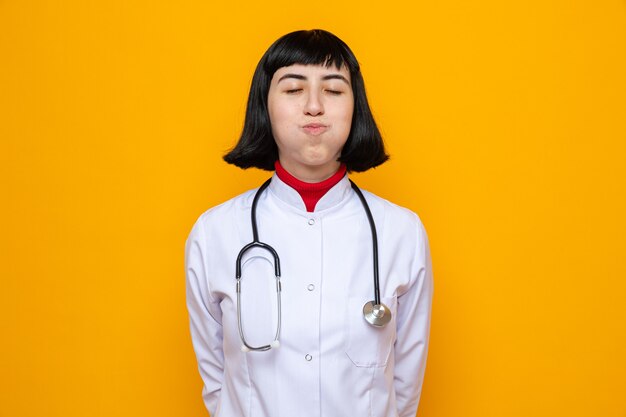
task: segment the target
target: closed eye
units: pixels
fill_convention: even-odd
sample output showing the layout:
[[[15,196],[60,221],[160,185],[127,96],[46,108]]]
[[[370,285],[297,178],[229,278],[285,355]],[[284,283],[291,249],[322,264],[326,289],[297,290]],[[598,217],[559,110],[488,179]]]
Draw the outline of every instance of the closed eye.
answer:
[[[301,89],[291,89],[284,91],[288,94],[295,94],[303,90]]]
[[[335,90],[326,90],[329,94],[334,95],[339,95],[343,94],[343,91]]]

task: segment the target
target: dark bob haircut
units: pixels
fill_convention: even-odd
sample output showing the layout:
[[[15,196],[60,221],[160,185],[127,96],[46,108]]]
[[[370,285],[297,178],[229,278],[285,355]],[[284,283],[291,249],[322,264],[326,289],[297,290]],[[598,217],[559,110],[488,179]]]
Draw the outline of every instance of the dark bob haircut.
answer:
[[[338,70],[345,65],[350,74],[354,100],[354,108],[350,133],[338,161],[345,163],[348,171],[362,172],[382,164],[388,159],[380,132],[375,122],[367,100],[364,83],[357,60],[350,48],[338,37],[327,31],[316,29],[307,31],[296,31],[283,36],[273,43],[260,60],[254,73],[248,99],[245,119],[242,133],[236,146],[224,156],[224,160],[241,168],[255,167],[266,170],[273,170],[275,161],[278,160],[278,150],[272,132],[267,103],[269,88],[274,73],[280,68],[295,64],[335,66]]]

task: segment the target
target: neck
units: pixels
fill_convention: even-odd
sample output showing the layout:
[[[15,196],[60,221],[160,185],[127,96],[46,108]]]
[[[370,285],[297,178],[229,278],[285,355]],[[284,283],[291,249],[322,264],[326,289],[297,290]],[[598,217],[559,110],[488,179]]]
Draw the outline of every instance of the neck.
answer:
[[[316,182],[306,182],[301,180],[293,175],[284,168],[279,161],[275,161],[276,175],[285,183],[295,189],[301,196],[308,212],[313,212],[318,201],[334,186],[343,178],[346,172],[346,167],[344,164],[340,164],[337,170],[324,180]]]
[[[336,161],[330,164],[323,166],[318,166],[310,167],[299,165],[301,166],[294,166],[279,160],[281,167],[298,180],[308,183],[316,183],[321,182],[333,176],[340,168],[342,164],[340,162]]]

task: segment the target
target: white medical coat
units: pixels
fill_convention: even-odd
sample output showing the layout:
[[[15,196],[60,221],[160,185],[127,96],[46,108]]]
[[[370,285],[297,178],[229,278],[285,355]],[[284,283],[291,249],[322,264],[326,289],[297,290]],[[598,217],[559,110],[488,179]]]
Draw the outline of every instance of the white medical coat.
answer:
[[[279,348],[264,352],[242,352],[236,313],[235,270],[236,258],[241,248],[252,240],[250,217],[254,189],[205,212],[194,225],[186,243],[187,304],[193,345],[204,384],[203,399],[212,417],[344,417],[348,416],[399,417],[415,416],[422,386],[428,343],[433,282],[427,236],[419,218],[413,213],[365,191],[364,195],[372,211],[378,234],[381,299],[394,313],[388,326],[376,329],[364,320],[362,306],[374,297],[371,231],[364,210],[346,176],[319,200],[314,213],[308,213],[299,194],[274,174],[270,185],[259,198],[257,220],[260,240],[271,245],[279,254],[282,273],[282,326]],[[243,326],[248,343],[254,346],[268,344],[273,340],[277,323],[277,302],[273,260],[269,252],[254,248],[243,257],[241,288]]]

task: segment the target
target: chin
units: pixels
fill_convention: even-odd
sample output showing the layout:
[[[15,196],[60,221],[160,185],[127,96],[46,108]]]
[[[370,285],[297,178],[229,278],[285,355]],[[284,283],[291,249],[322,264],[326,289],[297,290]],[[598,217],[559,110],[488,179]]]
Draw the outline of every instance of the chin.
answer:
[[[313,169],[327,166],[333,163],[333,161],[331,160],[311,159],[302,162],[303,165]]]

